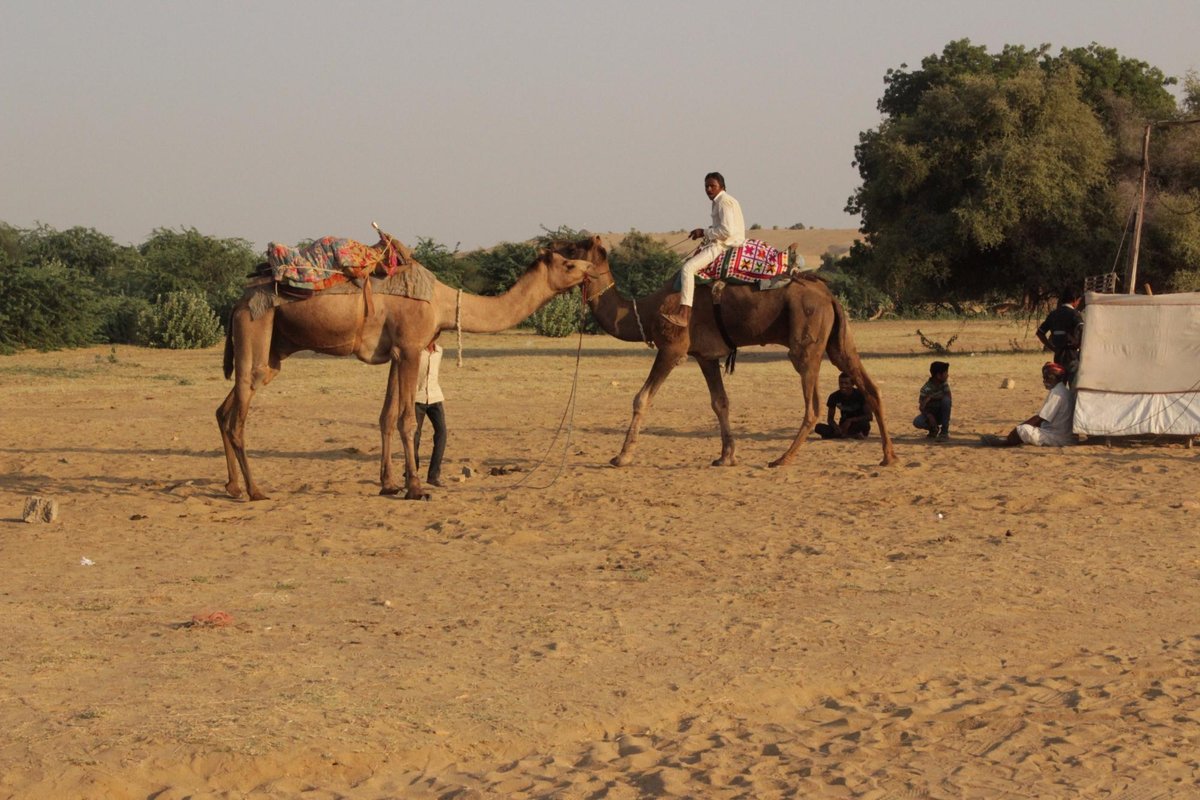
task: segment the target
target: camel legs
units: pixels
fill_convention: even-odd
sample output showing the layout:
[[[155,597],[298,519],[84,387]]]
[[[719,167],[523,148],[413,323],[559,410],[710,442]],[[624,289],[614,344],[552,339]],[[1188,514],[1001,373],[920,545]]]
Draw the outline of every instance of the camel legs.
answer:
[[[392,466],[391,437],[393,429],[397,429],[400,434],[405,457],[405,499],[422,499],[426,497],[417,474],[414,438],[416,425],[415,416],[415,395],[418,378],[419,350],[392,357],[390,368],[387,392],[380,418],[381,444],[381,494],[388,495],[399,494],[400,487],[395,480]]]
[[[269,383],[279,372],[278,360],[274,359],[270,350],[273,319],[273,313],[268,313],[256,320],[251,320],[248,309],[238,308],[231,319],[234,366],[234,386],[216,411],[216,419],[220,430],[227,463],[228,480],[225,489],[230,496],[239,499],[242,495],[238,473],[240,469],[250,500],[268,499],[253,480],[245,451],[245,423],[253,395],[256,389]]]
[[[676,365],[686,358],[686,352],[681,353],[673,349],[659,348],[648,378],[633,399],[633,415],[620,453],[609,461],[611,465],[619,467],[627,465],[632,462],[640,428],[652,402],[654,396]]]
[[[848,352],[842,348],[835,337],[830,340],[827,352],[831,363],[843,372],[850,375],[863,392],[870,410],[878,426],[883,448],[883,458],[880,464],[886,466],[896,462],[896,456],[891,438],[887,430],[884,414],[882,396],[878,388],[867,374],[857,353],[853,348],[847,348]]]
[[[708,386],[712,408],[717,417],[720,430],[722,449],[720,458],[712,462],[712,466],[736,466],[736,459],[734,455],[734,442],[729,421],[729,403],[721,373],[722,366],[719,359],[699,358],[699,364]]]
[[[804,418],[796,437],[787,451],[779,458],[769,463],[772,468],[789,464],[794,458],[796,453],[813,430],[819,418],[820,400],[818,396],[818,381],[823,349],[807,332],[799,341],[794,340],[789,350],[789,358],[800,376],[805,405]]]

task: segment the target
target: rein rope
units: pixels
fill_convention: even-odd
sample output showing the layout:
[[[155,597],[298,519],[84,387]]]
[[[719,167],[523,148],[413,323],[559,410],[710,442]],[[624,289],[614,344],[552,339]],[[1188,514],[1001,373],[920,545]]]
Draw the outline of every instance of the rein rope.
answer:
[[[456,296],[455,326],[457,337],[457,360],[456,365],[459,369],[463,366],[462,345],[462,299],[463,291],[460,287]]]
[[[640,339],[651,349],[657,349],[652,339],[648,337],[642,322],[638,308],[637,299],[633,297],[630,301],[633,310],[633,314],[639,331]],[[615,288],[615,278],[613,280],[611,267],[599,275],[610,275],[610,283],[590,299],[597,299],[609,290]],[[583,301],[586,303],[589,299],[586,294],[586,282],[583,291]],[[582,315],[580,326],[582,333]]]
[[[582,300],[582,290],[578,325],[579,333],[574,374],[568,399],[557,428],[543,456],[523,477],[512,485],[511,489],[522,488],[538,469],[546,462],[555,443],[566,425],[566,436],[564,441],[562,457],[555,473],[548,483],[538,486],[531,485],[525,488],[542,490],[550,488],[561,476],[565,468],[574,429],[574,416],[582,353],[584,312],[586,305]]]

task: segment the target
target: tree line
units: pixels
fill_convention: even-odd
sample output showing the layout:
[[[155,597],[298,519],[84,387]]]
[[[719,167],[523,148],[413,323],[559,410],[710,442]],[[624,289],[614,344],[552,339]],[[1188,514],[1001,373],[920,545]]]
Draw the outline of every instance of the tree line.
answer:
[[[194,229],[157,229],[140,245],[122,245],[93,228],[75,227],[61,231],[42,224],[25,230],[0,221],[0,353],[25,348],[47,350],[107,343],[179,348],[207,348],[223,338],[223,327],[249,276],[264,257],[247,240],[207,236]],[[535,259],[539,249],[554,241],[582,237],[586,233],[565,227],[542,231],[530,240],[462,253],[430,238],[419,238],[413,250],[416,258],[444,283],[481,295],[505,293]],[[620,289],[633,296],[645,294],[658,287],[679,265],[680,257],[647,235],[632,230],[610,256]],[[575,295],[556,298],[528,322],[542,334],[562,336],[578,328],[581,302]]]
[[[1124,271],[1141,180],[1144,131],[1153,123],[1146,207],[1138,279],[1161,292],[1200,289],[1200,125],[1188,122],[1200,116],[1200,80],[1193,72],[1184,78],[1182,103],[1167,89],[1178,82],[1152,66],[1096,44],[1051,53],[1048,45],[1032,48],[1008,45],[994,54],[964,38],[923,59],[917,70],[902,65],[885,73],[880,126],[860,134],[854,160],[862,181],[845,210],[861,216],[864,239],[842,265],[843,281],[865,294],[873,290],[895,305],[1018,296],[1032,303],[1067,286],[1081,289],[1085,276]]]
[[[1139,280],[1160,292],[1200,290],[1200,123],[1200,79],[1192,72],[1180,83],[1151,65],[1094,43],[1080,48],[1006,46],[994,53],[963,38],[924,58],[916,70],[903,64],[885,73],[879,126],[861,133],[853,155],[861,180],[845,209],[861,218],[864,237],[844,258],[824,264],[830,284],[852,314],[925,313],[934,304],[1020,300],[1032,306],[1064,287],[1080,288],[1084,277],[1124,269],[1142,177],[1145,130],[1152,129]],[[157,229],[140,246],[120,245],[93,228],[16,227],[0,222],[0,351],[27,348],[49,349],[108,342],[198,348],[215,343],[248,274],[263,258],[246,240],[215,238],[193,229]],[[443,282],[481,295],[505,292],[548,241],[583,235],[564,226],[522,241],[465,253],[428,238],[418,238],[413,251]],[[632,230],[610,255],[619,290],[638,297],[654,290],[680,265],[680,257],[646,235]],[[529,322],[542,333],[565,336],[581,318],[578,296],[556,298]],[[1183,92],[1179,103],[1169,89],[1178,84]]]

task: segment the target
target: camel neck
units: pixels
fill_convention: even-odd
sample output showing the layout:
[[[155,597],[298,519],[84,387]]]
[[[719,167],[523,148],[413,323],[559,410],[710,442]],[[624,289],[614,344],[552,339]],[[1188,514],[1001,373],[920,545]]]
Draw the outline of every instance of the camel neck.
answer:
[[[588,304],[599,326],[608,334],[620,340],[645,342],[650,333],[650,326],[653,314],[658,313],[644,300],[632,300],[622,297],[617,290],[610,270],[588,280]],[[640,317],[641,325],[637,325]]]
[[[460,320],[463,331],[479,333],[488,333],[504,331],[515,326],[524,320],[551,298],[555,294],[548,282],[544,266],[529,269],[505,294],[493,297],[480,296],[463,292],[440,283],[435,286],[435,299],[438,311],[439,328],[443,330],[453,329]]]

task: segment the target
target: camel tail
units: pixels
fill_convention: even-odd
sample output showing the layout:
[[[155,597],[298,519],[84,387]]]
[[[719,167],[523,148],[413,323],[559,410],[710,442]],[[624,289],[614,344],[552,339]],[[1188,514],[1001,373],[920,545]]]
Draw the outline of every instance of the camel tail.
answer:
[[[873,413],[882,441],[884,452],[883,464],[889,464],[895,460],[895,456],[885,422],[882,396],[877,386],[866,372],[849,330],[848,317],[842,305],[835,296],[832,300],[835,313],[834,325],[830,335],[826,350],[831,363],[852,377],[856,385],[862,390]]]
[[[226,327],[226,331],[223,364],[224,377],[227,381],[232,377],[234,368],[234,348],[232,331],[233,327],[231,314],[231,318]]]

